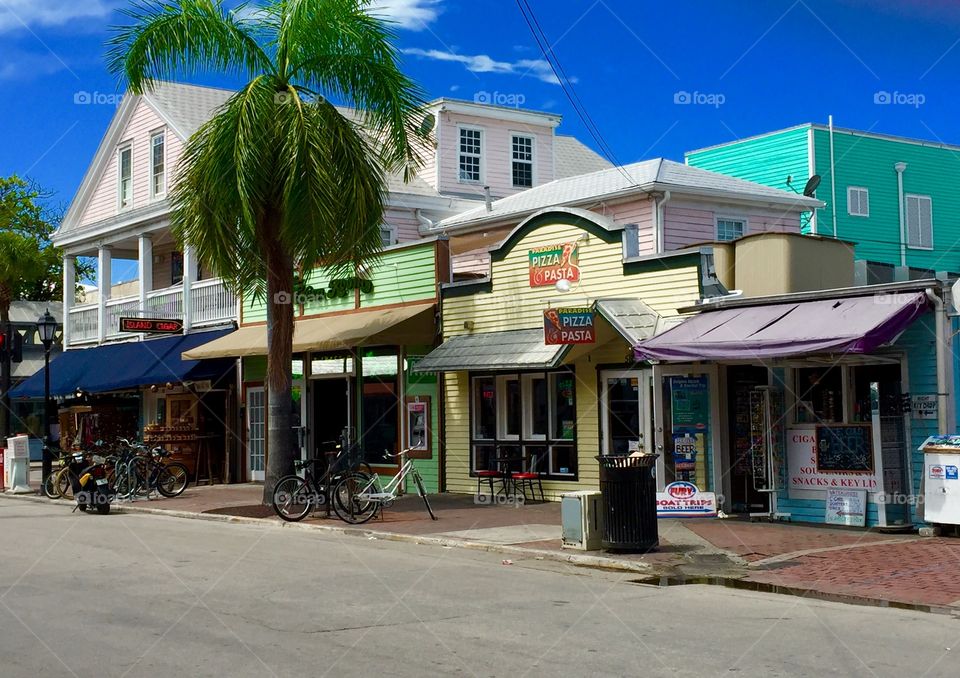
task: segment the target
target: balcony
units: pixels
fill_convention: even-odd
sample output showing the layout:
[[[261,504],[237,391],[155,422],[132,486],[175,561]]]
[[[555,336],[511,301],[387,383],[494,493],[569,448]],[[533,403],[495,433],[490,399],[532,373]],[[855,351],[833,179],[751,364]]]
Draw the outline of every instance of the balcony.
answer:
[[[184,319],[184,286],[178,285],[147,293],[146,307],[142,309],[139,296],[135,295],[108,299],[105,304],[106,316],[106,325],[103,337],[106,341],[132,336],[119,331],[119,317],[139,317]],[[192,328],[196,328],[220,324],[237,318],[237,300],[232,291],[218,278],[193,282],[190,292],[190,319],[185,324]],[[95,303],[76,306],[69,311],[69,346],[97,343],[100,339],[99,324],[99,305]]]

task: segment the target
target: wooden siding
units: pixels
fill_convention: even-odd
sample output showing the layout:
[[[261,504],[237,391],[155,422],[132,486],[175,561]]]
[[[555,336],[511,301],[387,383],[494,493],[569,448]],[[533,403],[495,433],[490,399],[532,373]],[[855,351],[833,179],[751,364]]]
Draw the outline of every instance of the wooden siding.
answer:
[[[548,126],[536,126],[509,121],[444,112],[440,114],[440,125],[438,157],[440,164],[439,192],[483,195],[483,185],[489,185],[494,198],[510,195],[525,189],[514,188],[512,184],[511,136],[513,132],[531,135],[535,138],[534,161],[534,187],[553,180],[553,130]],[[483,129],[481,183],[459,183],[459,125]]]
[[[580,305],[604,298],[639,298],[665,316],[677,315],[675,310],[699,299],[699,266],[691,265],[680,268],[658,268],[649,272],[624,274],[621,242],[607,243],[595,235],[581,245],[580,261],[582,281],[564,296],[550,287],[530,288],[528,278],[528,251],[533,248],[572,241],[584,232],[566,224],[547,224],[523,236],[503,259],[492,263],[492,291],[469,296],[445,298],[443,302],[443,333],[445,338],[465,333],[464,322],[470,319],[474,324],[472,332],[489,332],[542,327],[543,310],[550,305]],[[583,488],[594,489],[598,486],[598,466],[594,458],[600,451],[598,365],[623,364],[629,353],[629,344],[601,321],[598,331],[598,344],[593,347],[577,347],[569,355],[576,377],[578,479],[574,481],[544,481],[545,495],[555,500],[561,492]],[[446,389],[445,408],[446,466],[447,489],[452,492],[472,493],[477,489],[476,479],[470,476],[470,431],[469,374],[464,371],[443,374]]]
[[[152,134],[165,129],[167,187],[169,192],[172,177],[182,151],[182,141],[166,127],[162,120],[148,104],[141,100],[137,105],[121,137],[121,145],[132,144],[133,209],[143,207],[151,202],[150,187],[151,178],[150,143]],[[85,209],[79,218],[79,225],[84,226],[115,216],[119,213],[118,192],[118,174],[117,149],[113,149],[106,166],[101,175]]]
[[[834,151],[836,175],[836,208],[838,237],[856,242],[856,258],[896,265],[900,264],[899,200],[895,162],[905,162],[907,166],[903,176],[904,194],[931,195],[933,215],[933,250],[906,249],[907,266],[935,270],[960,271],[960,253],[955,246],[960,236],[960,196],[955,189],[960,179],[960,150],[891,139],[878,138],[854,133],[834,131]],[[814,129],[816,171],[824,177],[816,196],[829,204],[819,212],[819,233],[825,235],[832,235],[832,215],[829,155],[829,131]],[[869,192],[869,217],[848,215],[847,190],[849,186],[865,187]]]
[[[608,217],[618,224],[637,224],[640,249],[640,254],[652,254],[655,250],[654,227],[654,201],[648,197],[608,206],[604,204],[600,209],[595,210]]]
[[[490,256],[487,248],[482,248],[477,250],[469,251],[454,255],[451,258],[452,271],[456,274],[473,274],[488,275],[490,268]]]
[[[706,205],[693,203],[671,202],[664,207],[664,238],[666,250],[681,249],[692,244],[715,241],[717,237],[716,228],[717,217],[747,220],[746,234],[774,231],[800,233],[799,215],[795,212],[772,209],[747,208],[740,206]]]
[[[415,210],[411,208],[395,207],[388,207],[385,211],[384,218],[384,222],[395,229],[396,237],[396,243],[403,243],[415,241],[421,238],[419,231],[419,222],[416,216]]]

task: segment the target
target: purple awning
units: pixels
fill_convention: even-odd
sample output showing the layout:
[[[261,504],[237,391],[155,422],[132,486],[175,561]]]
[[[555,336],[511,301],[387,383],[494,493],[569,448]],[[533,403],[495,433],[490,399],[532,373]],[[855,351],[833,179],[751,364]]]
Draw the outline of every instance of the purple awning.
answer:
[[[924,292],[908,292],[748,306],[701,312],[666,332],[635,345],[636,359],[681,362],[704,360],[745,360],[815,354],[868,353],[893,340],[928,309],[928,301]]]

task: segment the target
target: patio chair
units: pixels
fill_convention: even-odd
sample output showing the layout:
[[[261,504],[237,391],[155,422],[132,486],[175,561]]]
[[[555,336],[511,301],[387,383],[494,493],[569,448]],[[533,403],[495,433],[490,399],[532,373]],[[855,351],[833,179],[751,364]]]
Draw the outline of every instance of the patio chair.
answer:
[[[545,502],[545,497],[542,485],[541,473],[537,470],[541,455],[535,454],[530,455],[530,462],[529,471],[512,472],[511,478],[514,488],[518,488],[522,493],[525,501],[527,498],[526,490],[529,487],[532,499],[536,500],[536,494],[534,483],[536,482],[540,495],[540,500]]]

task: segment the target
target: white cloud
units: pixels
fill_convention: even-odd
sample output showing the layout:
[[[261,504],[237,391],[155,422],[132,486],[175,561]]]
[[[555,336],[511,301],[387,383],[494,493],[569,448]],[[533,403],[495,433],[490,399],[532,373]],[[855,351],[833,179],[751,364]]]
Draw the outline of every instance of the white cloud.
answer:
[[[440,0],[371,0],[369,7],[370,14],[387,18],[396,23],[401,28],[412,30],[423,30],[438,17],[440,10]]]
[[[117,3],[113,0],[1,0],[0,5],[0,32],[4,32],[26,28],[32,29],[39,27],[62,26],[74,21],[84,19],[102,19],[111,13]]]
[[[498,61],[485,54],[475,55],[466,55],[433,49],[407,48],[402,51],[407,54],[438,61],[461,63],[471,72],[480,73],[493,73],[527,75],[531,75],[544,82],[555,84],[560,84],[547,61],[542,59],[522,59],[514,62],[504,61]],[[570,78],[571,82],[576,82],[576,78]]]
[[[36,78],[51,75],[65,69],[66,65],[52,54],[25,52],[18,50],[11,50],[4,54],[5,60],[0,63],[0,81],[17,80],[32,80]]]

